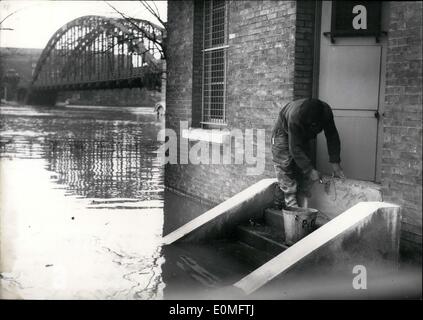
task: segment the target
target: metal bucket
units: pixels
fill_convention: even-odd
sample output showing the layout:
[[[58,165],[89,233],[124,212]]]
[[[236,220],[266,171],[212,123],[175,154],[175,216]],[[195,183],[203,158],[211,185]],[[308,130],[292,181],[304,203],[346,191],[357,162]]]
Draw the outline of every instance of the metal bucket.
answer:
[[[284,223],[285,235],[285,240],[286,244],[291,245],[295,243],[314,231],[318,210],[310,208],[301,208],[293,207],[293,208],[282,209]]]

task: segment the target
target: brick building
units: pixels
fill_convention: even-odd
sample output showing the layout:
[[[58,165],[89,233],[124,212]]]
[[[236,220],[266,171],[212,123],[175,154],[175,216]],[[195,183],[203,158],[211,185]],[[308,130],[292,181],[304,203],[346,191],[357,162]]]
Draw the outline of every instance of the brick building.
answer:
[[[187,121],[190,128],[199,128],[200,135],[190,138],[189,145],[193,144],[212,128],[239,129],[258,128],[266,131],[266,151],[258,156],[265,159],[265,169],[262,175],[247,175],[245,165],[189,164],[166,164],[166,186],[212,205],[223,201],[262,178],[274,176],[270,144],[271,130],[279,111],[279,107],[296,98],[313,96],[328,102],[334,111],[335,119],[342,141],[341,163],[348,178],[375,183],[382,191],[383,200],[401,205],[403,209],[401,251],[404,258],[421,262],[422,224],[422,2],[388,2],[344,1],[340,2],[284,1],[170,1],[168,5],[168,70],[166,127],[175,130],[180,138],[180,121]],[[320,135],[315,144],[315,161],[318,169],[329,174],[324,136]]]

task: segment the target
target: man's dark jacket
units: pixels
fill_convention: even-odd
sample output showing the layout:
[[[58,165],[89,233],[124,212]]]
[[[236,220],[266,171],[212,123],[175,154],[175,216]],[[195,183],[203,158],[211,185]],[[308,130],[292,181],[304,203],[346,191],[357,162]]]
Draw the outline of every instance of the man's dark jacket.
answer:
[[[305,174],[309,173],[313,167],[310,159],[307,155],[308,142],[323,130],[326,137],[330,163],[340,163],[340,141],[338,132],[334,122],[332,110],[328,104],[318,99],[300,99],[289,103],[282,108],[280,112],[272,133],[272,148],[275,163],[277,162],[278,152],[289,152],[297,165]]]

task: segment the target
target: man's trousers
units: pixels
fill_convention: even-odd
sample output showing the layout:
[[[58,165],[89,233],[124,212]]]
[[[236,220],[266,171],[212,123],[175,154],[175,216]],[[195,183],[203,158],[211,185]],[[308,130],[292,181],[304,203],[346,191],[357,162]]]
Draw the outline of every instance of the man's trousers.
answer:
[[[275,191],[275,206],[280,207],[284,207],[298,206],[297,199],[297,195],[300,193],[306,197],[311,197],[310,191],[313,183],[302,171],[297,165],[290,152],[289,147],[287,134],[285,135],[272,138],[272,153],[275,170],[278,182],[278,187]],[[309,155],[310,151],[308,147],[304,152]]]

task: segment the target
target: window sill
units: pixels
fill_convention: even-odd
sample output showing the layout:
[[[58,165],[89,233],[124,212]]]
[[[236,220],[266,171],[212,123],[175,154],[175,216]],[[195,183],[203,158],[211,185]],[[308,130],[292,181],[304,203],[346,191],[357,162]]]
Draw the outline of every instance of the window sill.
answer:
[[[183,130],[182,133],[182,137],[189,140],[194,141],[203,141],[215,143],[222,144],[225,142],[226,138],[230,136],[230,132],[226,131],[228,130],[223,131],[218,129],[212,129],[194,128],[190,128],[187,130]]]

